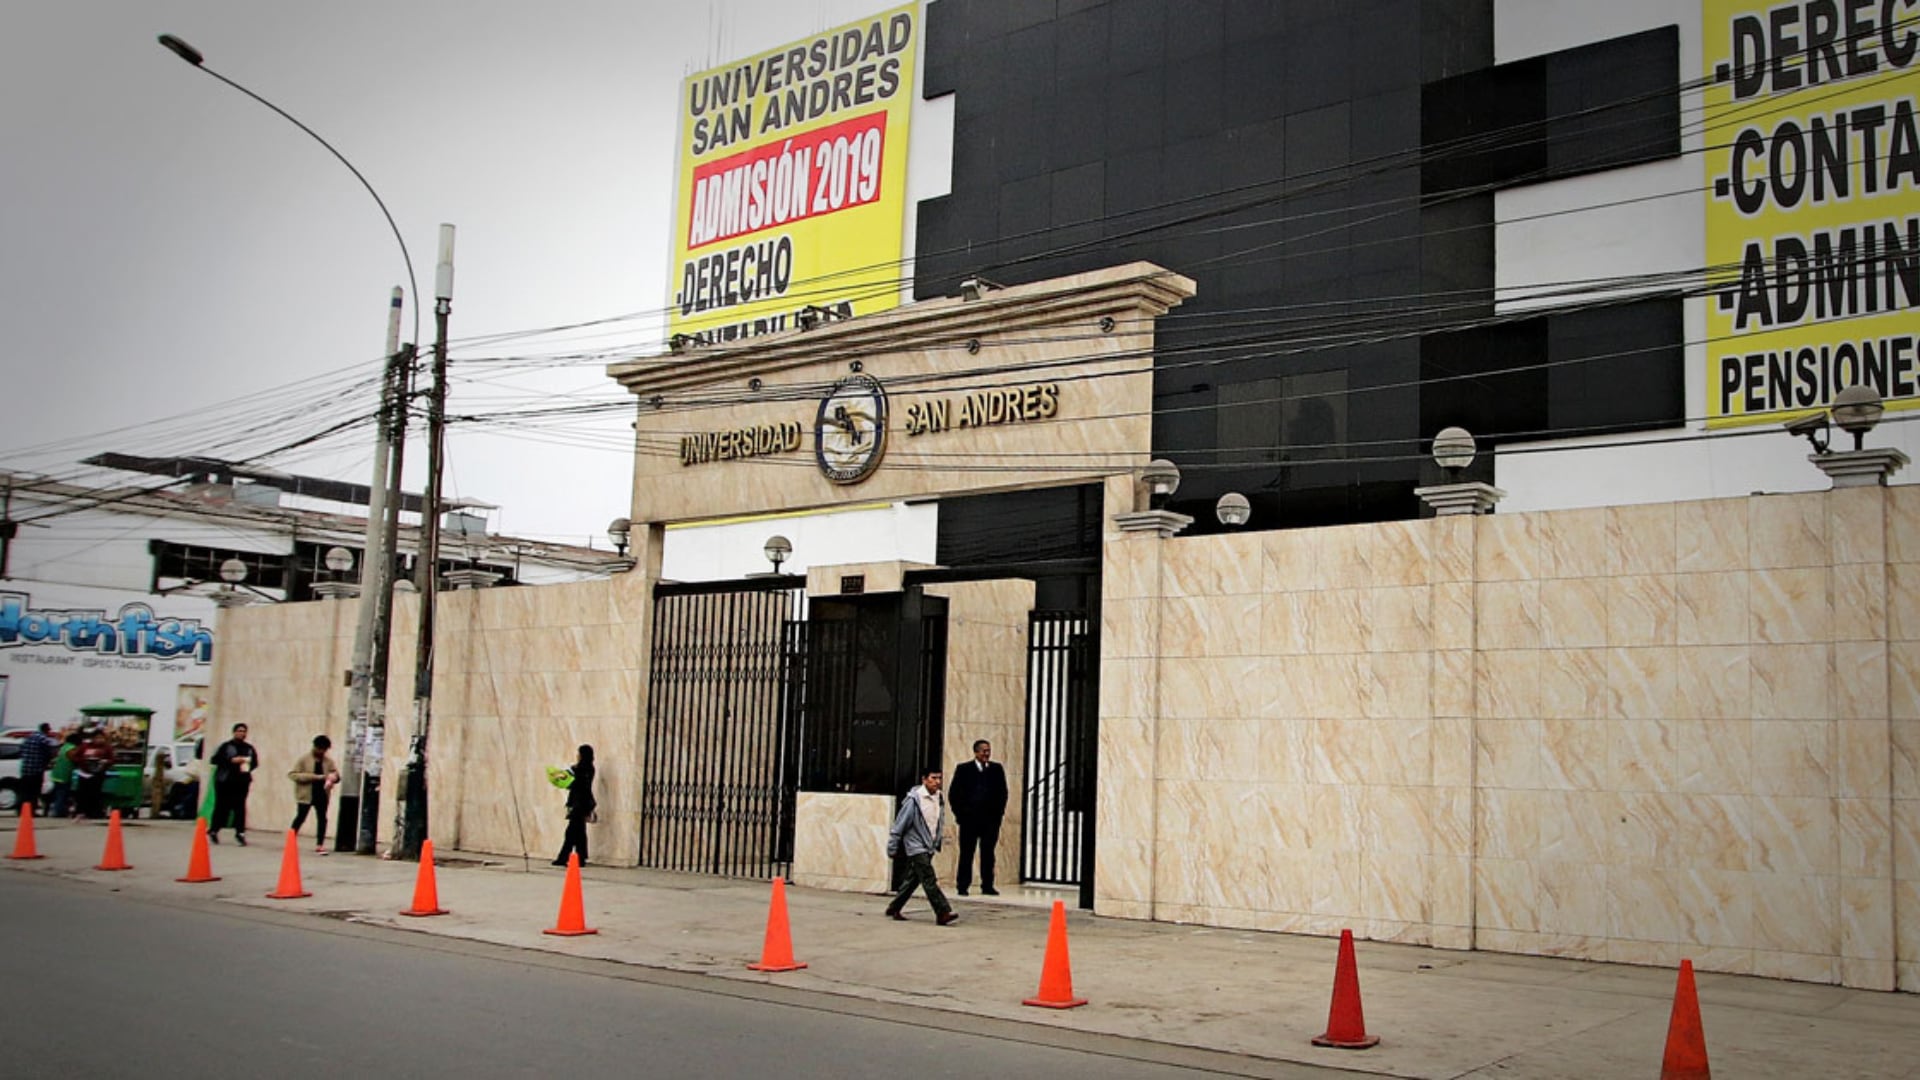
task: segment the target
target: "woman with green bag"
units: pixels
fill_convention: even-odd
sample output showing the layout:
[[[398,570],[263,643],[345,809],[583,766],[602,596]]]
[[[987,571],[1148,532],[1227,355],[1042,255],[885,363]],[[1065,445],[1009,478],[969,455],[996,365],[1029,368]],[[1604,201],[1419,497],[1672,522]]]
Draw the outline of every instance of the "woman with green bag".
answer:
[[[567,827],[562,848],[552,863],[556,866],[566,867],[570,853],[578,853],[580,865],[585,866],[588,860],[588,844],[586,825],[595,819],[596,803],[591,790],[595,772],[593,747],[585,744],[578,747],[576,763],[561,775],[554,775],[556,770],[549,770],[550,780],[567,791],[566,813]]]

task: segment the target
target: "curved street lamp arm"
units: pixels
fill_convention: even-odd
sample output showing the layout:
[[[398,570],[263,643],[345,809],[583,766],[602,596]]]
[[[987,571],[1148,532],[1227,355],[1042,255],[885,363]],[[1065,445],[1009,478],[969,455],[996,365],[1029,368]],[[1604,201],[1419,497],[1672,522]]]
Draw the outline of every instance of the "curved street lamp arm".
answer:
[[[209,76],[239,91],[293,124],[323,146],[343,165],[349,170],[373,199],[383,215],[402,253],[412,294],[414,334],[413,342],[420,342],[420,295],[409,251],[394,219],[384,201],[364,175],[335,147],[310,127],[277,105],[239,83],[205,66],[203,57],[189,45],[171,35],[161,35],[160,43]]]

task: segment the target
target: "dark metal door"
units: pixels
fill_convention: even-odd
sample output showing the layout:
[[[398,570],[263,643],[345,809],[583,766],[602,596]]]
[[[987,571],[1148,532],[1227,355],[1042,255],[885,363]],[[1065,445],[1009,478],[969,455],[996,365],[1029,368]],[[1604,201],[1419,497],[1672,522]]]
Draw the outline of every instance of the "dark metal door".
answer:
[[[1080,907],[1092,908],[1095,797],[1097,778],[1097,647],[1090,617],[1085,611],[1031,611],[1029,631],[1021,870],[1023,881],[1080,886]]]
[[[920,768],[938,763],[943,729],[946,600],[909,589],[904,593],[814,600],[806,630],[805,683],[798,697],[802,719],[801,790],[900,796],[918,780]]]
[[[790,876],[800,742],[794,696],[804,664],[806,597],[802,583],[790,578],[759,581],[657,586],[646,717],[641,811],[640,866],[744,877]]]

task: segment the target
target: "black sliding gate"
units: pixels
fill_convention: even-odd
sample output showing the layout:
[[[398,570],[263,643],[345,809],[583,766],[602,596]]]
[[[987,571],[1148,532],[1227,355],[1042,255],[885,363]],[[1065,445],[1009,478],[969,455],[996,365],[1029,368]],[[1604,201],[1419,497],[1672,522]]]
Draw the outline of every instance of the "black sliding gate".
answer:
[[[655,592],[650,679],[648,687],[640,832],[640,866],[743,877],[790,876],[800,749],[799,690],[803,685],[807,602],[803,580],[772,577],[764,581],[658,585]]]
[[[1092,908],[1093,848],[1098,737],[1097,726],[1098,679],[1096,638],[1087,612],[1036,610],[1029,615],[1029,629],[1021,875],[1026,882],[1080,886],[1080,907]]]

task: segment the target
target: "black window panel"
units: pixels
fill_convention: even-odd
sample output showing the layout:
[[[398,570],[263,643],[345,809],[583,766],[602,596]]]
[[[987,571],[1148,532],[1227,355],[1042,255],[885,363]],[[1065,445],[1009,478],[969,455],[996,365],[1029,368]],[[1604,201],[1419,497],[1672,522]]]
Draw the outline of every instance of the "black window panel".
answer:
[[[1516,61],[1429,84],[1423,90],[1422,125],[1428,155],[1422,170],[1423,186],[1430,195],[1470,187],[1511,185],[1559,178],[1673,156],[1679,153],[1678,28],[1669,26],[1572,49]]]
[[[1357,9],[1348,24],[1352,55],[1365,60],[1349,65],[1350,90],[1356,98],[1391,90],[1418,91],[1422,35],[1421,0],[1371,0],[1367,3],[1352,5]]]
[[[1683,319],[1680,299],[1660,297],[1592,310],[1552,314],[1468,331],[1428,335],[1421,341],[1421,432],[1427,436],[1447,425],[1462,425],[1487,442],[1668,427],[1682,422],[1685,414]]]
[[[1161,153],[1157,146],[1152,149],[1117,155],[1108,162],[1112,167],[1104,171],[1106,213],[1115,219],[1111,223],[1116,230],[1126,230],[1143,222],[1134,212],[1153,209],[1162,203]]]
[[[1420,214],[1422,279],[1427,296],[1455,305],[1482,298],[1481,313],[1491,314],[1494,258],[1494,197],[1490,194],[1467,197],[1454,196],[1422,207]],[[1470,314],[1455,307],[1455,315]]]
[[[990,190],[998,184],[1001,176],[995,134],[1002,122],[997,115],[974,117],[956,117],[952,166],[952,190],[960,191]]]
[[[1280,116],[1228,130],[1223,137],[1232,149],[1222,163],[1222,183],[1238,200],[1249,201],[1264,196],[1275,199],[1281,190],[1278,182],[1285,178],[1286,170],[1285,120]],[[1270,204],[1258,210],[1262,216],[1272,220],[1276,215]],[[1255,186],[1264,190],[1246,190]]]
[[[1003,185],[1000,190],[999,223],[1005,237],[1010,240],[1037,239],[1049,241],[1048,237],[1028,235],[1044,233],[1051,221],[1053,173],[1042,173]]]
[[[1212,135],[1220,130],[1225,122],[1225,72],[1220,53],[1214,52],[1202,57],[1171,63],[1163,72],[1165,112],[1165,137],[1169,143]]]
[[[1622,305],[1552,316],[1548,321],[1548,355],[1553,364],[1548,373],[1548,420],[1557,434],[1671,427],[1685,418],[1684,335],[1682,301],[1677,297],[1662,297]]]
[[[1286,38],[1279,36],[1248,39],[1237,37],[1230,38],[1224,57],[1224,115],[1227,126],[1239,126],[1283,115],[1287,110]]]
[[[1421,32],[1419,77],[1422,82],[1431,83],[1485,67],[1493,63],[1493,4],[1487,0],[1420,0],[1419,13]]]
[[[993,235],[993,231],[974,233],[954,223],[956,208],[992,215],[997,230],[997,215],[993,215],[994,207],[984,207],[977,202],[956,202],[950,195],[921,201],[916,210],[917,227],[914,293],[916,300],[954,294],[971,264],[969,236]]]
[[[1106,154],[1107,113],[1110,100],[1108,84],[1096,74],[1089,77],[1062,82],[1057,89],[1055,100],[1051,102],[1052,126],[1050,142],[1050,157],[1054,168],[1065,168],[1098,160]]]
[[[1287,28],[1288,7],[1297,6],[1298,0],[1226,0],[1226,24],[1229,29],[1229,38],[1265,36],[1279,33]],[[1325,3],[1329,0],[1315,0],[1316,3]],[[1342,0],[1330,0],[1336,4]]]
[[[1104,162],[1094,161],[1076,168],[1052,173],[1051,220],[1056,227],[1084,223],[1099,223],[1105,214]],[[1056,244],[1071,243],[1073,238],[1063,235],[1055,238]]]
[[[241,584],[259,589],[286,590],[291,562],[285,554],[269,554],[170,542],[156,539],[148,541],[149,552],[153,559],[153,570],[155,583],[164,580],[221,583],[220,565],[229,559],[239,559],[246,567],[247,573]]]
[[[1349,99],[1352,91],[1350,73],[1355,64],[1355,56],[1349,50],[1349,23],[1343,19],[1320,22],[1290,29],[1285,38],[1285,50],[1273,58],[1283,70],[1285,102],[1289,113],[1313,109]]]
[[[1110,27],[1109,70],[1118,74],[1157,68],[1166,62],[1166,34],[1167,22],[1186,17],[1184,12],[1169,13],[1161,0],[1113,0]]]
[[[923,97],[930,99],[954,92],[966,68],[963,47],[966,39],[965,4],[942,0],[923,6],[921,24],[926,39],[920,74]]]
[[[1108,84],[1104,104],[1105,142],[1111,154],[1158,147],[1162,140],[1164,115],[1163,102],[1164,88],[1159,69],[1150,69],[1117,76]]]
[[[1171,62],[1170,67],[1177,67],[1181,61],[1188,61],[1221,51],[1225,43],[1225,13],[1228,0],[1182,0],[1177,12],[1170,13],[1164,23],[1166,38],[1166,59]]]
[[[1422,383],[1420,436],[1428,438],[1443,427],[1458,425],[1476,434],[1484,445],[1497,443],[1509,435],[1543,431],[1548,427],[1547,400],[1547,372],[1542,366],[1547,357],[1545,320],[1531,319],[1448,333],[1430,334],[1421,340],[1420,374]]]
[[[1075,486],[967,496],[941,501],[937,527],[936,562],[948,568],[1098,556],[1101,532],[1102,490],[1098,485]]]
[[[1052,118],[1054,111],[1049,99],[1024,98],[1011,101],[996,113],[1000,122],[993,136],[998,170],[1002,182],[1038,175],[1054,167],[1051,143]]]
[[[1056,22],[1055,59],[1055,76],[1063,81],[1070,81],[1106,71],[1110,42],[1111,7],[1107,4],[1100,4],[1072,13],[1061,13]],[[1024,7],[1031,11],[1044,8],[1046,4],[1027,3],[1005,5],[1011,7]]]

